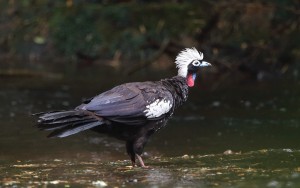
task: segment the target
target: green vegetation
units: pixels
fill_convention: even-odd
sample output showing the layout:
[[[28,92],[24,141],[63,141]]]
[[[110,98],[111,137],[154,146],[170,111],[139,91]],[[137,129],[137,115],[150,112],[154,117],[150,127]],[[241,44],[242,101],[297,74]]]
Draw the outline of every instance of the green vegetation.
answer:
[[[105,3],[101,1],[75,1],[71,0],[57,1],[44,0],[40,1],[30,0],[22,0],[18,1],[0,2],[1,11],[0,18],[0,59],[21,58],[24,63],[24,59],[29,61],[36,60],[43,61],[56,58],[63,61],[80,58],[96,60],[112,59],[117,52],[121,54],[121,62],[144,62],[152,58],[159,50],[173,57],[178,51],[185,47],[195,46],[213,60],[219,71],[232,72],[238,72],[242,75],[247,75],[253,78],[272,77],[288,73],[287,75],[297,75],[300,68],[298,64],[300,57],[299,12],[296,8],[298,3],[294,1],[247,1],[242,3],[234,0],[224,2],[194,1],[185,1],[181,3],[160,2],[150,3],[130,1],[114,1],[114,3]],[[167,41],[166,45],[162,47],[163,41]]]

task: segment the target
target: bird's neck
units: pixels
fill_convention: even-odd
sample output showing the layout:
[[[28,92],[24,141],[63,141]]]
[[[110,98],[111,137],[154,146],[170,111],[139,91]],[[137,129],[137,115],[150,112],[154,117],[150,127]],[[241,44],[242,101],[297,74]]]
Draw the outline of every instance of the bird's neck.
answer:
[[[185,78],[181,76],[174,76],[174,77],[166,79],[161,80],[161,82],[172,94],[175,101],[175,108],[176,108],[181,105],[187,100],[188,96],[188,86],[186,82],[186,78]]]

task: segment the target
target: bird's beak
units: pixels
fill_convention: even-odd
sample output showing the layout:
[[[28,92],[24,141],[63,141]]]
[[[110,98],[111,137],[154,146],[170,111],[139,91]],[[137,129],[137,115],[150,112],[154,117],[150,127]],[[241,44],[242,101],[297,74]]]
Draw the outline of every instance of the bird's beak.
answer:
[[[202,61],[201,66],[200,64],[201,67],[212,66],[211,64],[205,61]]]

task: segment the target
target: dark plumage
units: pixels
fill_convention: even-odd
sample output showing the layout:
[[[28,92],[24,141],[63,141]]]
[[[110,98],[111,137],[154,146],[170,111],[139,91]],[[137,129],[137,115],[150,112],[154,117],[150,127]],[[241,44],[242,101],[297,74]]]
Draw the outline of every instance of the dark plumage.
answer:
[[[48,137],[66,137],[88,129],[101,133],[126,141],[126,147],[127,151],[134,167],[136,158],[139,160],[141,166],[145,168],[141,155],[144,147],[150,136],[162,127],[166,125],[167,121],[172,115],[175,109],[181,105],[187,100],[188,94],[188,86],[193,86],[197,70],[201,67],[210,65],[209,63],[202,61],[203,57],[202,53],[194,49],[186,49],[179,54],[176,59],[176,63],[179,70],[178,76],[153,82],[138,82],[122,84],[96,96],[80,105],[73,110],[42,113],[38,114],[38,127],[42,130],[49,130],[53,132]]]

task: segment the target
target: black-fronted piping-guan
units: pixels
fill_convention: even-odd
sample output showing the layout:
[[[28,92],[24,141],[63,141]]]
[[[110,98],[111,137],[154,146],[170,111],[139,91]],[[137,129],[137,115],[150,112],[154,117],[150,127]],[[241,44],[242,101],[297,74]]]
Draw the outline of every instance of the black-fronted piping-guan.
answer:
[[[127,152],[130,157],[133,166],[135,166],[136,157],[142,167],[146,167],[141,157],[144,147],[150,136],[166,124],[168,120],[172,115],[175,109],[181,105],[187,100],[189,87],[193,87],[197,72],[201,67],[210,66],[211,64],[203,60],[203,53],[199,52],[194,48],[186,48],[177,55],[175,62],[178,69],[178,75],[171,78],[164,79],[159,81],[135,82],[122,84],[98,95],[71,110],[59,111],[43,113],[38,113],[38,129],[52,131],[48,137],[65,137],[87,130],[91,130],[117,138],[126,142],[126,148]]]

